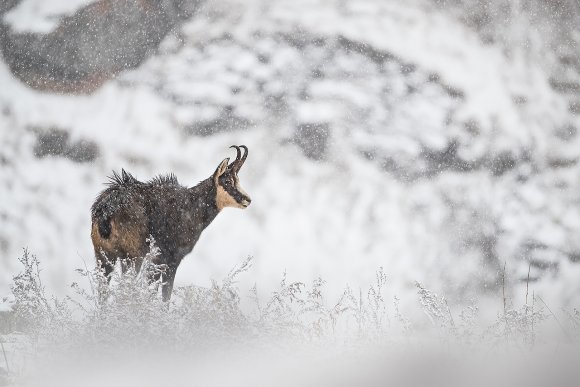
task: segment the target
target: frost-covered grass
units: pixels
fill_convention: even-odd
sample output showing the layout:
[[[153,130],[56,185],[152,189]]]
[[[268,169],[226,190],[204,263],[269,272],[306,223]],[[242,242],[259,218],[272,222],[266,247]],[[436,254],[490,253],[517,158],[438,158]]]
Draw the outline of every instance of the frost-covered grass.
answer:
[[[426,372],[437,365],[459,367],[448,375],[446,367],[434,374],[453,386],[469,372],[479,372],[500,359],[516,366],[521,362],[550,361],[556,355],[577,356],[580,333],[580,311],[553,310],[530,291],[524,305],[512,306],[508,297],[498,301],[497,315],[489,321],[481,317],[475,304],[457,311],[448,301],[421,284],[416,284],[418,304],[426,316],[424,321],[410,319],[399,310],[399,298],[388,299],[384,296],[390,280],[382,268],[377,270],[375,281],[365,289],[346,288],[339,300],[328,299],[324,289],[325,281],[319,278],[310,285],[282,276],[278,290],[267,296],[258,294],[257,285],[247,291],[240,290],[236,282],[240,276],[251,276],[251,257],[236,267],[221,281],[216,281],[208,288],[192,286],[176,288],[170,302],[162,302],[158,283],[148,282],[152,270],[164,270],[149,263],[158,252],[153,246],[140,273],[115,271],[109,283],[98,269],[78,269],[79,282],[88,282],[88,287],[73,283],[70,294],[61,299],[47,293],[42,283],[41,264],[37,257],[25,250],[20,260],[24,270],[13,279],[10,310],[0,314],[0,341],[3,355],[0,359],[0,381],[10,385],[71,385],[90,374],[92,383],[108,383],[112,385],[135,385],[159,376],[154,370],[158,367],[172,371],[171,378],[185,384],[189,372],[200,372],[208,385],[219,385],[227,368],[229,384],[244,385],[250,380],[264,382],[287,373],[289,365],[301,368],[301,372],[287,375],[288,386],[312,375],[311,385],[330,385],[342,374],[344,385],[392,381],[395,374],[406,379],[404,385],[428,381],[427,375],[406,373],[410,365]],[[476,360],[487,362],[472,370]],[[508,376],[519,376],[519,368]],[[341,369],[333,370],[326,361]]]

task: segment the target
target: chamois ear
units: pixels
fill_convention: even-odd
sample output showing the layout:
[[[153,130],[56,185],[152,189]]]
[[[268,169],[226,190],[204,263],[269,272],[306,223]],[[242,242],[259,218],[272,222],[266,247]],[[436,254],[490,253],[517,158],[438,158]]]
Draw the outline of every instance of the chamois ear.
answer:
[[[214,182],[217,184],[218,178],[226,171],[230,159],[228,158],[226,158],[220,163],[213,175]]]

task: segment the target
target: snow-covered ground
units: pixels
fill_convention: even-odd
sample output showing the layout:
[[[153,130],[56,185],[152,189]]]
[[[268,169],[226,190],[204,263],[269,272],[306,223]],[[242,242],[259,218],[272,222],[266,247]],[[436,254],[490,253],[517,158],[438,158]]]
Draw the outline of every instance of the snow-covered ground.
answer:
[[[207,228],[192,254],[188,255],[177,272],[177,283],[209,286],[211,278],[220,278],[248,255],[254,256],[254,268],[247,284],[267,293],[276,286],[284,270],[293,279],[309,282],[320,275],[337,295],[347,283],[355,287],[370,282],[381,265],[389,276],[391,296],[398,294],[403,302],[414,295],[417,280],[461,303],[488,296],[500,303],[502,270],[505,262],[508,294],[521,302],[530,265],[531,288],[551,305],[577,306],[580,293],[580,266],[574,262],[580,253],[579,178],[576,166],[580,148],[575,130],[580,120],[568,111],[568,100],[550,87],[548,69],[517,50],[508,57],[500,45],[483,44],[477,34],[447,13],[422,1],[294,1],[229,0],[208,2],[196,16],[163,42],[158,53],[136,70],[127,71],[89,96],[70,96],[41,93],[23,86],[0,61],[0,295],[9,293],[10,278],[20,270],[17,259],[25,246],[41,259],[47,287],[62,295],[77,278],[74,268],[93,265],[89,208],[111,171],[126,168],[142,181],[164,172],[174,171],[182,184],[192,185],[209,176],[224,157],[231,156],[230,144],[246,144],[251,152],[240,179],[254,201],[246,211],[226,210]],[[69,145],[93,143],[99,152],[93,162],[77,162],[62,156],[35,157],[38,138],[53,128],[70,132]],[[27,30],[33,13],[57,3],[71,12],[84,3],[24,1],[4,18],[14,29]]]

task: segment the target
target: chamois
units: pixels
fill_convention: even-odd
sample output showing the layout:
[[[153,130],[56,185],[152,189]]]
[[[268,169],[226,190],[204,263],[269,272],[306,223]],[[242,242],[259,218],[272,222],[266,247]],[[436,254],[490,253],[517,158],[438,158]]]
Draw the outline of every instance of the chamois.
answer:
[[[191,252],[203,231],[225,207],[246,208],[252,201],[239,184],[238,173],[249,155],[247,146],[234,146],[237,152],[237,157],[230,165],[228,157],[220,163],[212,176],[190,188],[180,185],[173,174],[159,176],[147,182],[139,181],[123,169],[120,175],[115,172],[110,178],[109,187],[100,193],[91,208],[92,227],[91,235],[97,263],[109,279],[117,260],[121,261],[122,271],[126,270],[128,264],[134,264],[136,272],[140,270],[143,259],[149,248],[147,241],[151,235],[161,253],[153,263],[166,266],[164,272],[154,279],[162,278],[162,296],[165,301],[170,299],[177,268],[185,255]]]

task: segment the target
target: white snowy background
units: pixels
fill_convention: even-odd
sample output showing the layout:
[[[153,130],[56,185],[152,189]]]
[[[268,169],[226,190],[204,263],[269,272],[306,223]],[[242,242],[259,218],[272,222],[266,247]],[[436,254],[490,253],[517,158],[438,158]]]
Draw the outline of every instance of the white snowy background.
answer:
[[[21,270],[17,260],[25,246],[40,258],[46,287],[57,294],[65,294],[77,276],[74,269],[93,265],[89,208],[111,173],[124,168],[143,181],[161,173],[174,172],[183,185],[193,185],[210,175],[223,158],[233,156],[230,144],[246,144],[251,153],[239,177],[254,201],[246,211],[227,209],[207,228],[193,252],[185,258],[177,273],[177,285],[209,285],[212,278],[220,278],[248,256],[254,256],[254,268],[245,279],[266,293],[279,283],[281,274],[307,282],[321,275],[333,293],[372,281],[379,266],[387,273],[391,295],[397,294],[404,303],[414,297],[416,280],[459,304],[486,298],[501,302],[503,267],[510,296],[523,298],[529,269],[531,287],[551,305],[574,307],[580,300],[580,173],[577,163],[580,156],[578,67],[563,62],[562,57],[579,58],[573,36],[557,35],[561,20],[533,2],[513,2],[511,10],[488,8],[495,20],[487,29],[472,26],[468,2],[406,1],[344,0],[216,0],[204,3],[198,12],[164,39],[157,51],[138,68],[125,71],[89,95],[68,95],[37,91],[18,81],[0,59],[0,295],[8,295],[12,277]],[[88,0],[62,1],[25,0],[4,15],[2,22],[14,31],[48,33],[56,28],[60,19],[87,4]],[[38,155],[51,129],[68,133],[67,146],[87,144],[97,150],[94,161],[77,163],[69,153]],[[569,51],[563,53],[557,39],[566,39]]]
[[[7,0],[0,2],[0,196],[0,386],[278,385],[577,386],[580,333],[580,49],[580,5],[577,0],[205,0],[196,9],[196,0]],[[248,210],[225,209],[204,232],[198,244],[178,269],[176,293],[168,305],[140,276],[114,277],[106,298],[98,298],[99,277],[89,271],[95,266],[90,236],[90,206],[113,171],[127,170],[143,181],[171,171],[188,187],[208,177],[223,158],[235,156],[231,144],[247,144],[251,153],[240,174],[241,184],[254,200]],[[83,73],[97,83],[115,74],[99,87],[76,85],[76,95],[58,82],[82,79]],[[254,265],[233,280],[228,273],[250,256]],[[167,10],[162,18],[135,10]],[[39,257],[41,272],[36,272],[33,259],[22,248]],[[165,36],[158,46],[154,35]]]

